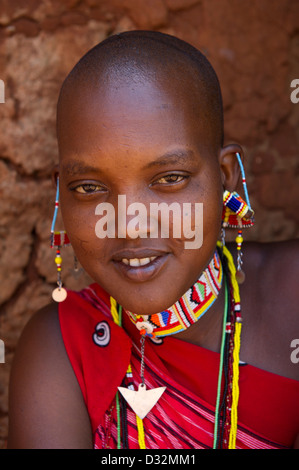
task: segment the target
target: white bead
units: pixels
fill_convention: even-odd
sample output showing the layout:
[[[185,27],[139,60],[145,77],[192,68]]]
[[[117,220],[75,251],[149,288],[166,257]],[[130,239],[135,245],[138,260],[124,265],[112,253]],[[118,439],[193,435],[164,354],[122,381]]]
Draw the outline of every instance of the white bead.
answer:
[[[150,324],[146,322],[137,322],[136,325],[137,329],[140,330],[145,329],[148,334],[151,334],[153,331],[153,326]]]
[[[61,288],[57,287],[52,293],[52,297],[54,301],[58,302],[62,302],[66,299],[67,295],[67,291],[63,288]]]

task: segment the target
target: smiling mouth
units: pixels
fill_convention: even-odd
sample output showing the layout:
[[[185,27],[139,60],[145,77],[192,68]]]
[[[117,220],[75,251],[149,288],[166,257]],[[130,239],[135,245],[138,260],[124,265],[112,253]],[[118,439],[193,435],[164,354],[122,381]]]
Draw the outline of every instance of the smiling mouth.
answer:
[[[129,258],[131,259],[126,258],[122,258],[121,262],[128,266],[133,267],[146,266],[157,258],[157,256],[152,256],[154,257],[138,258]]]
[[[115,266],[124,277],[132,281],[137,282],[144,282],[149,280],[156,276],[165,265],[168,259],[169,253],[165,252],[160,252],[152,253],[126,253],[120,254],[113,259],[113,262]]]

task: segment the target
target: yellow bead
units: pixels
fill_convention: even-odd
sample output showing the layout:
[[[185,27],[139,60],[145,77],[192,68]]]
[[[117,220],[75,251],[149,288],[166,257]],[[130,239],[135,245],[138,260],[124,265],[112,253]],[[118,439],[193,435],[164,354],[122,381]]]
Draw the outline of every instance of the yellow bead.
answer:
[[[61,264],[62,260],[63,259],[59,256],[56,256],[55,259],[55,263],[57,264]]]
[[[243,237],[241,236],[237,236],[236,239],[236,243],[241,244],[243,241]]]

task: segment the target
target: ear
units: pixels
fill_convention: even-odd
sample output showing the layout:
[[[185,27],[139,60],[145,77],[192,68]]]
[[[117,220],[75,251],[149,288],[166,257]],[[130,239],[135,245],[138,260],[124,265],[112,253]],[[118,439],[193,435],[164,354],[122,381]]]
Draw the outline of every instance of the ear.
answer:
[[[240,175],[240,169],[238,161],[236,154],[239,153],[243,162],[244,156],[243,151],[241,147],[237,144],[230,144],[223,147],[220,152],[219,157],[219,161],[221,169],[222,176],[222,180],[223,188],[231,192],[235,190],[237,186]]]
[[[57,179],[59,175],[59,165],[57,165],[59,164],[55,165],[52,171],[51,177],[52,181],[54,187],[56,188],[57,184]]]

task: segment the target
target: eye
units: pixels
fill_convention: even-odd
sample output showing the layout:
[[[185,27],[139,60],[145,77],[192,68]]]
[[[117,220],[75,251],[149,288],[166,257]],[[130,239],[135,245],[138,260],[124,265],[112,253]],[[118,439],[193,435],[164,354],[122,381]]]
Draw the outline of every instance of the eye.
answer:
[[[96,192],[100,192],[106,189],[103,186],[89,183],[86,184],[81,184],[70,189],[73,191],[82,194],[92,194]]]
[[[168,174],[170,175],[166,175],[154,181],[153,185],[158,184],[164,185],[175,184],[185,181],[189,176],[188,175],[174,174]]]
[[[163,177],[158,180],[158,183],[175,183],[183,180],[183,176],[179,175],[168,175],[164,177]]]

